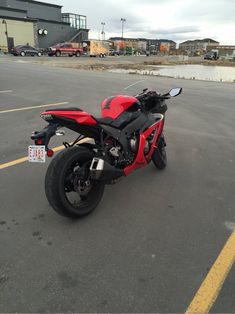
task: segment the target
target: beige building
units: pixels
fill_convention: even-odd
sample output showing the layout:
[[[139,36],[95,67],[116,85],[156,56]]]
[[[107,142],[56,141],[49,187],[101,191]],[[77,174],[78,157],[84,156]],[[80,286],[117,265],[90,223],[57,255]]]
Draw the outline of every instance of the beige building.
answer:
[[[9,46],[26,45],[27,43],[32,46],[35,46],[35,32],[34,21],[32,21],[20,19],[13,18],[15,19],[7,18],[0,18],[0,49],[2,49],[2,51],[7,52],[8,48],[7,47]],[[11,43],[10,45],[8,44]]]
[[[31,0],[0,0],[0,46],[5,48],[3,50],[11,50],[11,48],[19,44],[23,45],[28,44],[37,48],[46,48],[57,43],[69,41],[80,43],[83,41],[88,39],[87,21],[86,16],[72,13],[62,13],[62,6],[46,2]]]
[[[224,57],[230,59],[228,58],[235,59],[235,45],[213,45],[215,46],[210,46],[209,51],[217,51],[219,55],[219,56],[223,58]]]
[[[179,44],[179,50],[182,51],[190,53],[200,52],[203,53],[207,51],[210,46],[219,45],[219,42],[209,38],[207,38],[203,39],[189,40]]]

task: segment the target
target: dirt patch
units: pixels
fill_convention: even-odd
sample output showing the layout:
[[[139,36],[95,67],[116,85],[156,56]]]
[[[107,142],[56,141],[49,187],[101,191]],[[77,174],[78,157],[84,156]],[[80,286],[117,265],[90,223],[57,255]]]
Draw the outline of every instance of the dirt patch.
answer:
[[[159,57],[141,57],[130,56],[126,57],[108,57],[104,59],[83,57],[77,58],[70,58],[62,57],[58,58],[52,57],[44,57],[36,59],[34,58],[20,59],[16,61],[23,62],[39,64],[56,67],[71,68],[82,70],[90,70],[103,71],[113,69],[124,69],[145,70],[147,65],[149,71],[151,69],[151,65],[154,66],[158,65],[163,66],[168,65],[183,65],[192,64],[196,65],[225,66],[235,66],[235,61],[223,60],[212,61],[208,60],[204,60],[200,57],[189,58],[189,60],[185,61],[179,61],[177,56]]]

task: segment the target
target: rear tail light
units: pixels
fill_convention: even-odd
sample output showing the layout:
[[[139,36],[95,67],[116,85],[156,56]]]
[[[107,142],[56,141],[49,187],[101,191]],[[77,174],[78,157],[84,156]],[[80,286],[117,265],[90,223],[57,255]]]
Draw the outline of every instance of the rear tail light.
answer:
[[[35,144],[38,145],[43,145],[44,143],[45,142],[41,139],[37,139],[36,141],[35,139]]]

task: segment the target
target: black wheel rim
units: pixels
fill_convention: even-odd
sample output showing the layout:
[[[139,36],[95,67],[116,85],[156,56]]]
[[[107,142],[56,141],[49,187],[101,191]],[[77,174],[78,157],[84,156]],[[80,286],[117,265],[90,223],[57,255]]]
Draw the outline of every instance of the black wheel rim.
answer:
[[[97,183],[91,180],[89,174],[89,168],[92,160],[88,161],[83,159],[84,160],[79,160],[73,161],[69,164],[65,170],[65,173],[63,183],[64,188],[63,189],[64,195],[66,200],[73,209],[77,211],[81,209],[90,205],[92,201],[91,196],[93,193]],[[89,181],[89,186],[85,187],[85,186]],[[82,172],[84,172],[83,174],[82,176]]]

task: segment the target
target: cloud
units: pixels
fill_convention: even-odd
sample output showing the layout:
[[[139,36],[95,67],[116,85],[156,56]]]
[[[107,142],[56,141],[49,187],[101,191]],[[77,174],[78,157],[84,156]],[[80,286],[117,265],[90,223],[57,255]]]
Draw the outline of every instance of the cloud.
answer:
[[[199,27],[188,25],[190,26],[179,27],[167,29],[151,28],[147,27],[143,24],[139,23],[139,24],[129,27],[125,30],[129,35],[130,37],[151,38],[156,39],[169,37],[169,39],[179,39],[184,38],[182,39],[188,38],[188,37],[190,33],[190,37],[194,36],[194,37],[198,36],[196,34],[200,31]]]
[[[184,5],[184,7],[177,11],[175,17],[177,21],[182,19],[185,21],[191,21],[192,19],[196,19],[198,23],[203,22],[210,23],[214,24],[214,23],[218,24],[226,22],[226,24],[231,22],[234,24],[235,0],[207,0],[202,3],[198,2],[198,0],[188,0]]]
[[[195,26],[186,26],[182,27],[178,27],[169,29],[158,29],[159,33],[164,34],[178,34],[193,33],[197,33],[199,31],[199,27]]]
[[[87,15],[88,21],[88,26],[91,30],[91,34],[98,34],[101,30],[101,22],[105,22],[106,39],[109,36],[121,36],[121,17],[126,19],[124,27],[124,35],[131,37],[144,37],[155,38],[166,37],[173,40],[192,39],[196,36],[200,38],[207,37],[211,37],[227,44],[235,44],[233,37],[229,35],[235,33],[235,22],[234,18],[235,6],[235,0],[207,0],[203,2],[196,0],[123,0],[104,0],[101,2],[97,0],[88,1],[66,0],[40,0],[47,2],[52,2],[63,5],[63,12],[72,12]]]

